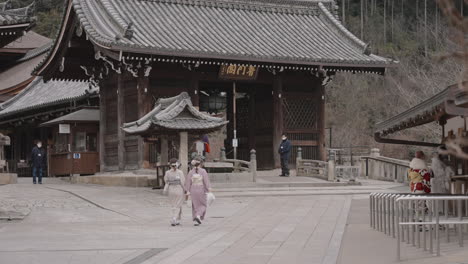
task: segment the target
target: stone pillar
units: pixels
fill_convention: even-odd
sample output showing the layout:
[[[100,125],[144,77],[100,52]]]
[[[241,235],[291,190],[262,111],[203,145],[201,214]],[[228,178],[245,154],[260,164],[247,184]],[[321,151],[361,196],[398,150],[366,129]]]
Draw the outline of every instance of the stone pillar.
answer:
[[[380,150],[377,148],[373,148],[372,150],[371,148],[371,152],[370,156],[373,158],[380,157]]]
[[[328,162],[328,181],[334,182],[336,178],[335,173],[335,155],[334,151],[330,151],[330,158]]]
[[[253,148],[250,152],[250,171],[252,174],[253,182],[256,182],[257,174],[257,165],[256,152]]]
[[[179,160],[181,164],[181,170],[183,171],[184,175],[187,174],[188,170],[188,132],[184,131],[179,133],[180,138],[179,153]]]
[[[226,150],[223,146],[223,148],[221,148],[220,156],[220,160],[222,161],[227,159],[226,156]]]
[[[161,150],[160,165],[167,165],[169,161],[168,158],[168,137],[166,136],[161,136],[160,141],[161,146]]]

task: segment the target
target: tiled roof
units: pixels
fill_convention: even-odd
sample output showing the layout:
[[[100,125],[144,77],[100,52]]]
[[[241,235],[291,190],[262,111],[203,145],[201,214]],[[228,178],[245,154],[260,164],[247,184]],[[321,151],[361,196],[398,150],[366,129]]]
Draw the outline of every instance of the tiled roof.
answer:
[[[57,118],[41,124],[41,126],[49,126],[62,123],[71,122],[99,122],[100,120],[100,114],[99,109],[89,109],[85,108]]]
[[[155,105],[154,109],[140,119],[134,122],[124,124],[122,129],[127,133],[132,134],[140,134],[150,132],[150,129],[159,130],[211,130],[219,128],[228,123],[228,122],[220,118],[214,117],[200,112],[195,108],[193,106],[189,96],[185,91],[179,95],[171,98],[159,99]]]
[[[53,40],[51,39],[34,32],[35,31],[29,31],[26,33],[21,37],[13,42],[12,42],[4,47],[2,48],[9,49],[18,49],[27,50],[34,49],[53,42]]]
[[[15,86],[27,80],[32,78],[32,72],[37,65],[45,58],[46,52],[51,48],[52,42],[50,43],[35,49],[28,51],[24,56],[17,60],[12,63],[12,66],[0,73],[0,93],[4,90]]]
[[[24,90],[14,97],[4,103],[0,104],[0,119],[26,111],[38,109],[71,102],[81,99],[98,92],[98,89],[89,89],[89,83],[84,81],[75,81],[53,80],[46,82],[43,81],[42,77],[36,77]]]
[[[115,50],[130,52],[172,56],[273,63],[284,63],[308,65],[339,65],[368,67],[384,67],[392,62],[388,59],[370,54],[368,46],[343,27],[334,15],[335,4],[334,0],[315,0],[309,1],[297,0],[127,0],[71,0],[81,25],[91,40],[99,45]]]
[[[0,26],[20,24],[29,23],[34,22],[36,18],[35,18],[34,14],[35,10],[35,1],[28,6],[22,8],[12,9],[11,6],[11,0],[8,1],[0,3]]]
[[[383,134],[391,133],[411,127],[416,125],[411,125],[417,120],[427,123],[433,121],[432,117],[438,114],[438,108],[443,107],[448,95],[449,88],[447,88],[432,97],[409,109],[384,121],[377,123],[375,128],[375,132]]]

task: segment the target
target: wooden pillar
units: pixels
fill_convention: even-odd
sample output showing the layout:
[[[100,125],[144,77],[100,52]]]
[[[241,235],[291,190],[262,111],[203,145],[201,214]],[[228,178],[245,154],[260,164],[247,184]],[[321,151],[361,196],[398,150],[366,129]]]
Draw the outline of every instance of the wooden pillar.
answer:
[[[137,83],[138,117],[139,119],[151,111],[150,97],[148,92],[149,88],[149,77],[139,77]],[[146,169],[150,168],[150,164],[149,160],[150,154],[149,143],[144,141],[143,137],[138,137],[138,166],[141,170],[141,168],[146,168]]]
[[[249,129],[248,133],[249,139],[249,151],[255,149],[256,147],[256,134],[255,117],[256,119],[255,112],[255,91],[253,88],[250,92],[249,105]]]
[[[188,132],[180,132],[179,134],[180,138],[179,151],[179,160],[181,164],[181,170],[183,171],[184,175],[187,174],[188,170]]]
[[[273,114],[273,150],[274,164],[275,168],[280,168],[280,156],[278,152],[279,145],[281,144],[281,136],[283,132],[284,128],[283,109],[282,79],[280,75],[275,75],[273,82],[273,110],[272,108]]]
[[[100,171],[104,173],[106,166],[105,160],[106,152],[105,146],[106,124],[107,124],[106,119],[107,119],[106,114],[107,116],[106,91],[107,87],[106,86],[106,81],[103,86],[105,86],[100,88],[100,99],[99,97],[100,104],[99,109],[100,107],[100,112],[99,133],[99,153]]]
[[[199,82],[198,73],[193,71],[191,72],[190,89],[189,94],[191,98],[192,103],[195,108],[199,109]]]
[[[229,122],[227,125],[227,138],[225,142],[225,148],[228,150],[225,152],[229,153],[232,148],[232,140],[234,137],[234,126],[232,121],[234,120],[233,111],[233,93],[229,91],[227,91],[227,96],[226,101],[227,99],[226,117]],[[228,158],[232,158],[232,151],[228,156],[230,157]]]
[[[123,130],[122,131],[122,126],[124,122],[125,113],[124,96],[124,81],[123,83],[124,76],[121,74],[119,74],[117,80],[117,126],[118,134],[117,132],[118,138],[118,166],[119,170],[125,170],[125,134]]]
[[[319,93],[319,122],[318,126],[319,130],[319,140],[318,145],[319,143],[319,159],[323,161],[327,160],[326,159],[326,154],[325,133],[325,86],[320,84]]]
[[[160,140],[161,148],[161,157],[160,161],[161,165],[167,165],[169,161],[168,156],[168,137],[166,136],[161,136]]]

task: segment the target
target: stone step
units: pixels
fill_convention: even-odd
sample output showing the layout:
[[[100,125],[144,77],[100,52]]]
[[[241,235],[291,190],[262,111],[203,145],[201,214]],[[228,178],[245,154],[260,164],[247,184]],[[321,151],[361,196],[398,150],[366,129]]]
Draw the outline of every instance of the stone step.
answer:
[[[240,197],[249,197],[270,196],[278,197],[281,196],[299,196],[322,195],[350,195],[365,194],[369,194],[375,191],[375,189],[350,190],[345,189],[339,190],[336,189],[332,190],[296,190],[274,191],[263,190],[255,191],[228,192],[216,191],[216,189],[214,193],[217,198]]]
[[[250,187],[255,188],[253,187],[265,188],[288,187],[334,187],[355,186],[359,186],[362,184],[359,182],[322,182],[274,182],[268,183],[264,182],[260,183],[212,183],[213,188],[239,188]]]

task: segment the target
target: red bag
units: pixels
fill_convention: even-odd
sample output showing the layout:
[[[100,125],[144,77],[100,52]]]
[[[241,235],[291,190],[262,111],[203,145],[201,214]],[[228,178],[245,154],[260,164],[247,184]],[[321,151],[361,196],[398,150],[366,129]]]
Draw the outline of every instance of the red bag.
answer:
[[[209,144],[205,142],[204,145],[205,143],[205,151],[206,153],[210,153],[210,145]]]

